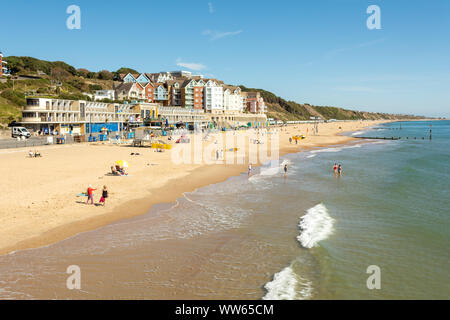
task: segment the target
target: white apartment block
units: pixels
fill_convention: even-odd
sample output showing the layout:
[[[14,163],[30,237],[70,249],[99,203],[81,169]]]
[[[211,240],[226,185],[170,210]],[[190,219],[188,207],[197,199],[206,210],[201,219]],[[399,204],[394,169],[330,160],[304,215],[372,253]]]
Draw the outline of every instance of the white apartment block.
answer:
[[[96,92],[95,90],[94,99],[96,101],[100,101],[105,99],[114,100],[115,100],[115,90],[97,90]]]
[[[224,111],[232,113],[238,113],[243,112],[244,108],[244,98],[241,94],[241,89],[238,87],[229,86],[225,85],[224,88],[223,95],[223,99]]]
[[[214,113],[220,112],[221,114],[224,110],[224,102],[223,87],[219,85],[216,81],[212,80],[208,80],[204,87],[203,95],[204,109],[209,112]]]

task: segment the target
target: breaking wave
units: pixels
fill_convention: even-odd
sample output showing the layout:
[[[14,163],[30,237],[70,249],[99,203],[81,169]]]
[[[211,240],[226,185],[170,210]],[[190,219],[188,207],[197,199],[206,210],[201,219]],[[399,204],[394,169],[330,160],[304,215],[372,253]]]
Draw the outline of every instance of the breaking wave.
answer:
[[[307,212],[300,220],[299,226],[300,234],[297,239],[304,248],[311,248],[318,245],[316,244],[321,241],[327,238],[333,231],[333,227],[334,219],[329,216],[328,210],[323,204],[319,204],[307,210]]]
[[[306,280],[302,278],[294,272],[292,266],[289,266],[281,271],[275,274],[272,281],[266,283],[264,287],[267,291],[266,295],[261,299],[266,300],[301,300],[310,298],[312,294],[312,286],[311,282]]]

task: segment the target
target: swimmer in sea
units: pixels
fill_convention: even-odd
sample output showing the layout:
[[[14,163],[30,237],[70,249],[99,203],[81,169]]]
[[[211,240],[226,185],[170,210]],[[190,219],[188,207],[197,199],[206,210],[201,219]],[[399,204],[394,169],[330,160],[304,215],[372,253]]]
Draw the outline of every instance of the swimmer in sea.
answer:
[[[338,175],[341,176],[342,174],[342,166],[339,164],[337,171],[338,171]]]

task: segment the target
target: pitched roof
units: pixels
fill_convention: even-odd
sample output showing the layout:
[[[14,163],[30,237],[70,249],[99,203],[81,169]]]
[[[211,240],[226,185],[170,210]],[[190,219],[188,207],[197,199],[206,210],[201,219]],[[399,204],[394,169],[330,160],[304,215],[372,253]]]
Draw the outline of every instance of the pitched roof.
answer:
[[[124,91],[129,92],[132,88],[134,84],[135,83],[129,82],[125,83],[122,83],[115,88],[116,91]]]
[[[168,86],[172,86],[176,84],[174,83],[178,83],[181,86],[185,80],[183,79],[179,79],[175,80],[170,80],[166,81],[166,83]]]
[[[228,89],[232,91],[235,91],[236,90],[241,88],[235,86],[229,85],[223,85],[224,90]]]

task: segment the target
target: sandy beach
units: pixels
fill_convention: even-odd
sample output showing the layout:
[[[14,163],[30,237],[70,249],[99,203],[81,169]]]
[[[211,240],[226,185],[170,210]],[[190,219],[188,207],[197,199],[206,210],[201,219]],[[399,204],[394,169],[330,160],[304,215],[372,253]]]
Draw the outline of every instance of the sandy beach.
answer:
[[[229,177],[246,171],[248,164],[173,164],[171,151],[159,153],[149,148],[137,148],[98,143],[51,146],[46,146],[38,148],[43,158],[28,158],[28,149],[8,149],[0,150],[0,173],[2,180],[0,187],[2,198],[0,205],[0,254],[5,254],[17,250],[42,246],[62,240],[81,232],[92,230],[118,220],[146,213],[156,203],[172,202],[184,192],[192,191],[200,187],[223,181]],[[355,121],[319,124],[319,134],[312,135],[313,124],[292,125],[278,130],[280,156],[287,153],[292,153],[317,147],[347,143],[356,139],[351,137],[339,135],[344,132],[356,131],[388,121]],[[95,201],[98,202],[103,185],[107,186],[110,194],[105,207],[85,204],[86,197],[76,197],[79,193],[84,192],[89,184],[98,189],[95,193]],[[126,160],[129,164],[129,177],[109,176],[110,166],[117,160]],[[290,144],[289,137],[298,134],[306,135],[306,139]],[[213,141],[204,144],[205,149]],[[141,155],[130,155],[137,152]]]

